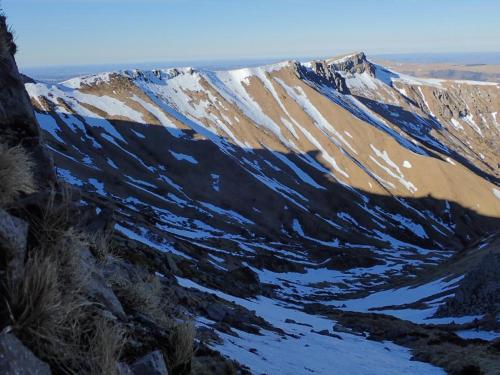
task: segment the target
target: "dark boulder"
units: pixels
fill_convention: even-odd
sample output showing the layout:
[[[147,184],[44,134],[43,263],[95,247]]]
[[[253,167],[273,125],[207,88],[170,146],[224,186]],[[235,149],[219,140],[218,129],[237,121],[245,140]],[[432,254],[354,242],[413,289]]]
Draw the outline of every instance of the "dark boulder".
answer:
[[[44,362],[37,358],[29,349],[25,347],[21,341],[11,334],[0,334],[0,374],[7,375],[50,375],[51,373],[50,367]]]
[[[165,360],[161,352],[157,350],[157,351],[152,352],[141,358],[129,367],[134,375],[167,375],[169,374]]]
[[[0,248],[2,251],[2,256],[7,257],[1,261],[6,263],[10,279],[14,282],[21,280],[24,272],[24,263],[26,255],[27,240],[28,234],[28,224],[24,221],[11,215],[0,208]]]

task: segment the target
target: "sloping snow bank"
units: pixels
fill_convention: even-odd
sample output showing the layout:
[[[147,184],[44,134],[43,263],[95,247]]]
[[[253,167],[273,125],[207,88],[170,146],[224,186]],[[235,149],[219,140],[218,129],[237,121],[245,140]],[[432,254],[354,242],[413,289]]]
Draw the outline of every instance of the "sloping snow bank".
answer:
[[[336,332],[341,338],[315,333],[326,329],[331,333],[335,322],[321,317],[307,314],[281,302],[264,297],[248,300],[236,297],[204,287],[188,279],[177,277],[179,284],[185,287],[194,288],[204,292],[216,294],[220,298],[233,302],[255,312],[274,326],[283,329],[285,336],[267,331],[261,331],[261,335],[255,335],[236,330],[238,337],[219,333],[224,340],[223,344],[214,346],[217,350],[247,366],[256,374],[267,374],[294,375],[298,374],[339,375],[365,375],[446,374],[443,370],[428,364],[411,360],[411,354],[407,349],[389,342],[381,343],[367,340],[363,337]],[[204,326],[212,322],[202,317],[197,323]]]

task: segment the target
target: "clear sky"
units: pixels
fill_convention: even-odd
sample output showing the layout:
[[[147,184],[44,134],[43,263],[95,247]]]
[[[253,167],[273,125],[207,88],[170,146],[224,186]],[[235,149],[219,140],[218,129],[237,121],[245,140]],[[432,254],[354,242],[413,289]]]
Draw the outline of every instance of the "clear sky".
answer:
[[[16,33],[19,50],[17,60],[21,67],[53,65],[103,64],[182,60],[207,60],[325,56],[360,50],[370,53],[459,52],[477,52],[500,51],[500,0],[248,0],[2,0],[2,5]]]

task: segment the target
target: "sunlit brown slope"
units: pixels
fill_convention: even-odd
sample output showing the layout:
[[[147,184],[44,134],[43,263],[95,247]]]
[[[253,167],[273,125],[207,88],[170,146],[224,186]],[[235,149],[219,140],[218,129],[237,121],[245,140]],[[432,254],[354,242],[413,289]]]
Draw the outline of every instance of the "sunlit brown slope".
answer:
[[[487,83],[426,80],[403,76],[371,63],[362,53],[306,64],[288,62],[257,68],[215,72],[187,68],[151,71],[126,71],[70,80],[58,85],[31,83],[26,84],[59,169],[59,174],[75,185],[84,186],[118,203],[122,214],[121,229],[159,242],[175,253],[166,243],[181,241],[204,248],[203,252],[191,252],[188,256],[205,258],[211,265],[248,264],[256,269],[299,270],[310,268],[346,269],[365,267],[365,276],[354,276],[354,280],[381,280],[409,272],[424,265],[435,264],[468,243],[498,228],[500,213],[500,190],[497,183],[500,85]],[[343,287],[330,289],[339,292]]]

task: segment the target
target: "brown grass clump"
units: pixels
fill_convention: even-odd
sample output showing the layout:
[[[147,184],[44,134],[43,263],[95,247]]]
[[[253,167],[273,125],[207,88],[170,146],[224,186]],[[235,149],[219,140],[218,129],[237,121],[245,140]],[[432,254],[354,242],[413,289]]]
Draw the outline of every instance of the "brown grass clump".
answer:
[[[45,244],[46,248],[42,248],[46,255],[50,257],[51,253],[58,258],[58,270],[61,284],[77,293],[82,293],[88,282],[89,275],[84,272],[85,267],[82,267],[82,259],[81,254],[89,246],[87,236],[82,232],[73,228],[70,228],[60,234],[60,238],[51,245]]]
[[[25,273],[22,281],[17,284],[9,283],[7,290],[8,306],[12,329],[39,357],[62,368],[71,367],[83,360],[83,356],[80,354],[76,344],[82,335],[80,322],[83,318],[88,302],[79,294],[78,289],[74,289],[66,282],[73,276],[64,274],[65,267],[61,267],[61,261],[55,254],[48,256],[42,251],[33,251],[25,265]],[[76,285],[77,281],[71,279],[71,284]]]
[[[71,187],[63,185],[59,191],[52,187],[49,193],[47,199],[42,208],[40,213],[30,215],[30,220],[32,223],[32,231],[38,243],[43,247],[50,247],[51,244],[55,243],[73,226],[72,223],[75,223],[75,205],[73,201],[73,191]]]
[[[117,365],[125,342],[123,329],[121,329],[115,324],[103,318],[99,318],[95,321],[94,334],[90,341],[90,354],[91,366],[90,373],[93,375],[100,375],[105,374],[113,375],[118,374],[118,369]]]
[[[168,359],[169,366],[174,373],[176,369],[189,366],[192,360],[194,352],[194,341],[196,333],[196,329],[193,322],[184,322],[177,325],[173,328],[169,338],[169,350],[165,353]]]
[[[190,322],[177,323],[175,318],[168,315],[166,312],[172,310],[165,297],[163,287],[159,278],[155,276],[149,275],[143,278],[137,275],[131,279],[112,280],[113,288],[126,309],[135,311],[143,314],[152,320],[162,328],[169,332],[168,341],[163,349],[165,355],[168,359],[168,364],[172,373],[184,373],[190,366],[194,351],[194,340],[196,333],[196,329],[194,323]]]
[[[89,280],[89,265],[85,262],[83,254],[90,248],[89,235],[71,226],[71,216],[75,215],[74,206],[69,189],[60,193],[52,192],[41,211],[31,216],[31,228],[35,240],[33,248],[28,249],[28,256],[23,277],[20,281],[8,281],[6,285],[6,302],[11,328],[15,333],[38,357],[47,362],[58,372],[66,373],[114,374],[123,343],[123,334],[116,324],[101,318],[98,306],[91,301],[86,293]]]
[[[157,324],[163,329],[170,332],[168,337],[168,341],[163,349],[165,355],[168,359],[168,364],[172,373],[187,373],[185,369],[189,369],[194,353],[194,341],[196,333],[196,329],[193,322],[184,322],[179,324],[174,317],[169,316],[166,312],[172,310],[165,297],[163,287],[159,278],[155,276],[149,275],[144,278],[137,275],[131,279],[116,279],[111,281],[115,292],[126,309],[142,313]]]
[[[101,263],[105,263],[110,256],[116,256],[116,255],[110,245],[112,233],[110,232],[101,232],[103,231],[88,235],[93,254],[97,260],[97,261]]]
[[[125,308],[142,313],[160,325],[166,327],[170,326],[170,322],[165,312],[167,308],[166,301],[163,297],[163,287],[159,278],[155,276],[149,275],[143,279],[141,276],[136,276],[136,280],[126,279],[116,279],[111,281],[114,290]]]
[[[115,374],[124,339],[122,331],[117,324],[100,317],[98,307],[90,301],[85,293],[88,278],[80,254],[88,245],[86,236],[70,227],[65,232],[61,232],[56,242],[41,248],[31,249],[29,258],[25,265],[25,273],[22,281],[17,284],[9,283],[7,287],[7,302],[11,326],[16,335],[33,350],[35,354],[63,373]]]
[[[12,202],[22,193],[30,193],[34,192],[36,187],[34,177],[32,170],[34,165],[27,153],[22,147],[18,146],[9,148],[8,146],[0,143],[0,206],[3,206]]]

